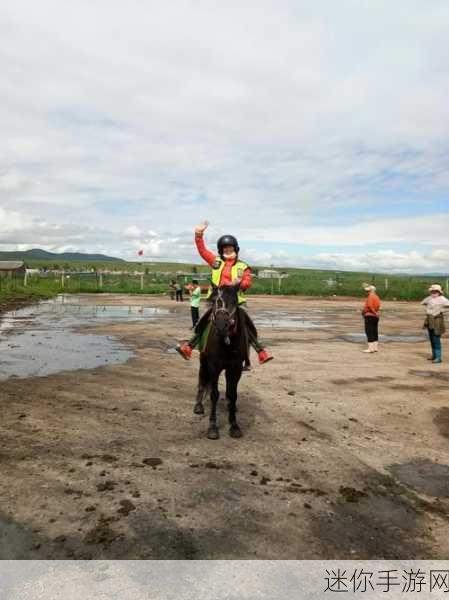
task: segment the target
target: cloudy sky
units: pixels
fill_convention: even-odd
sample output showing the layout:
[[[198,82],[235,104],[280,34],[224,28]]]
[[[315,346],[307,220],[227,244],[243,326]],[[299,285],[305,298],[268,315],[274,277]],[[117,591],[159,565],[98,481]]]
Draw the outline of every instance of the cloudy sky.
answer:
[[[271,0],[176,0],[169,2],[146,0],[2,0],[0,7],[0,249],[44,248],[56,251],[72,250],[102,252],[133,260],[141,247],[147,260],[194,260],[192,233],[195,223],[207,217],[211,223],[207,238],[211,246],[221,232],[238,235],[244,258],[250,263],[409,272],[449,272],[449,2],[445,0]]]

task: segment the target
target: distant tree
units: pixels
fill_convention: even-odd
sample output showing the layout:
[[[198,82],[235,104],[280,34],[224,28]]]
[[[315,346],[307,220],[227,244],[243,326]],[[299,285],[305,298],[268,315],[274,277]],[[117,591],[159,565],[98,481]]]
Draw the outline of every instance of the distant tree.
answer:
[[[193,274],[197,274],[198,273],[198,269],[197,266],[194,265],[192,268],[192,272]]]

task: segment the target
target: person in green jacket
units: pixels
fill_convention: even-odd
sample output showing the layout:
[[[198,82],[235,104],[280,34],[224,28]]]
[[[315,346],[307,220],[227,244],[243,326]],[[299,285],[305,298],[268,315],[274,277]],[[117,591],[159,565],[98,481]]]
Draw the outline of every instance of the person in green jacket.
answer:
[[[201,289],[198,280],[192,280],[192,286],[190,294],[190,300],[192,323],[192,328],[194,329],[199,319],[199,310],[201,298]]]

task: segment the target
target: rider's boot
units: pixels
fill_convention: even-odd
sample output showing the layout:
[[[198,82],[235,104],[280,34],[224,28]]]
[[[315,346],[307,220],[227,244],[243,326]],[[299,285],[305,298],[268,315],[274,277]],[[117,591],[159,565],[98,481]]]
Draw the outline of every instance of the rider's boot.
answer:
[[[270,361],[274,359],[274,357],[265,349],[261,349],[258,353],[259,364],[263,364]]]
[[[178,344],[176,347],[176,351],[186,360],[190,360],[190,359],[192,355],[192,348],[190,344],[188,343],[181,343],[183,344]]]
[[[258,355],[259,364],[263,364],[270,361],[274,358],[260,343],[257,336],[256,332],[249,330],[248,335],[250,344],[254,348]]]

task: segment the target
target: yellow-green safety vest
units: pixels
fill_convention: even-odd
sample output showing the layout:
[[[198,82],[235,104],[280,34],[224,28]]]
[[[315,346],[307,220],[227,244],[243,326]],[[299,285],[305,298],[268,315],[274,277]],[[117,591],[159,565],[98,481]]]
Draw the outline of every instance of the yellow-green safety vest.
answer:
[[[212,269],[211,279],[212,283],[218,287],[220,283],[221,277],[222,272],[225,266],[225,262],[221,258],[217,258],[217,262],[220,263],[218,267]],[[232,279],[241,278],[243,277],[244,271],[248,268],[247,264],[241,261],[237,261],[232,267],[231,271],[231,275]],[[243,304],[246,302],[246,298],[245,294],[242,290],[238,290],[238,304]],[[212,293],[212,288],[209,288],[207,298],[209,298]]]

